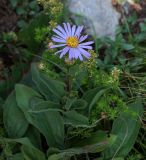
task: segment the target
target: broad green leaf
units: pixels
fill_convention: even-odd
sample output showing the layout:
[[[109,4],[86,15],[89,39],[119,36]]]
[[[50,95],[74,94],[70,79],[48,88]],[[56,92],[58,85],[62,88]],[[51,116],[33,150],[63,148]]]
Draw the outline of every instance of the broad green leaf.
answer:
[[[26,9],[22,7],[17,7],[16,9],[16,13],[19,15],[27,14],[26,13]]]
[[[30,112],[37,113],[49,111],[63,111],[61,109],[61,105],[57,103],[49,101],[42,101],[42,99],[34,98],[33,98],[30,103],[30,108],[31,106],[30,111]]]
[[[72,98],[68,98],[65,105],[65,109],[68,110],[82,110],[86,108],[87,106],[87,102],[83,99]]]
[[[4,101],[0,96],[0,122],[4,121],[3,120],[3,107]]]
[[[15,92],[12,92],[8,97],[3,107],[3,117],[4,125],[9,137],[14,138],[19,138],[23,136],[26,131],[28,127],[28,123],[24,115],[24,114],[18,106],[16,102],[16,99]]]
[[[40,74],[36,65],[37,64],[32,64],[31,68],[32,78],[34,82],[39,90],[45,97],[48,100],[55,101],[53,102],[58,102],[62,97],[65,93],[64,89],[65,87],[64,83],[60,82],[61,81],[54,80],[42,74]]]
[[[126,160],[124,158],[120,157],[112,159],[113,160]],[[101,157],[93,160],[106,160]]]
[[[9,143],[19,143],[23,145],[25,145],[29,147],[33,147],[32,143],[30,141],[27,137],[23,137],[25,138],[20,138],[16,139],[12,138],[14,139],[8,138],[4,138],[5,141]]]
[[[122,113],[119,117],[115,120],[113,125],[111,134],[113,134],[117,135],[117,139],[116,140],[114,144],[113,142],[113,145],[103,152],[103,157],[106,159],[110,159],[118,157],[125,157],[129,153],[133,146],[137,137],[140,127],[140,123],[139,116],[141,116],[143,109],[143,107],[141,101],[137,101],[129,106],[129,111],[127,112]]]
[[[11,157],[11,160],[24,160],[23,154],[22,153],[18,153],[14,155]]]
[[[11,2],[12,7],[16,7],[17,6],[18,0],[10,0],[10,4]]]
[[[99,99],[107,90],[107,89],[96,88],[88,91],[83,95],[83,99],[84,99],[88,102],[89,114],[93,106],[97,103]]]
[[[41,148],[41,137],[40,133],[36,128],[31,125],[28,127],[28,129],[25,135],[27,137],[28,137],[32,144],[37,148]]]
[[[35,97],[40,97],[40,96],[36,91],[31,88],[21,84],[17,84],[15,87],[16,95],[16,99],[17,103],[20,108],[24,113],[26,117],[27,120],[32,123],[32,119],[28,111],[30,110],[30,105],[29,107],[31,99]]]
[[[144,23],[140,23],[140,26],[141,32],[146,32],[146,24]]]
[[[114,158],[113,160],[124,160],[124,158],[120,157],[116,157],[118,158]]]
[[[98,87],[97,88],[91,89],[84,93],[83,97],[82,98],[86,100],[88,102],[88,106],[92,101],[92,100],[95,95],[96,94],[102,89]]]
[[[45,137],[49,146],[54,147],[62,148],[62,147],[64,143],[64,123],[62,118],[59,112],[55,111],[45,111],[47,112],[39,113],[31,113],[32,119],[33,119],[32,123]]]
[[[89,126],[88,118],[84,116],[81,114],[80,114],[77,112],[73,110],[72,111],[64,112],[64,118],[63,116],[65,123],[65,124],[69,124],[75,127],[84,127],[82,126],[86,127],[84,126]]]
[[[76,147],[74,146],[71,148],[65,150],[61,150],[53,148],[49,148],[48,152],[49,158],[48,156],[48,160],[69,160],[72,156],[77,155],[88,153],[95,153],[103,151],[103,150],[115,141],[115,139],[113,135],[109,138],[107,136],[103,131],[98,131],[100,132],[95,133],[95,135],[89,139],[87,139],[86,138],[84,143],[84,140],[83,140],[80,145],[80,141],[79,140],[76,144]],[[88,141],[89,140],[89,143]]]
[[[6,139],[5,138],[6,142],[11,143],[18,143],[22,144],[21,150],[23,155],[24,159],[29,160],[46,160],[44,153],[42,152],[38,149],[33,146],[28,138],[24,137],[26,138],[14,139]]]
[[[31,88],[26,86],[22,84],[18,84],[15,86],[16,96],[16,100],[20,108],[24,111],[30,109],[29,106],[30,102],[32,98],[36,97],[41,99],[41,95]]]
[[[54,154],[48,157],[48,160],[70,160],[70,159],[72,155],[69,153],[68,154],[64,153],[57,153],[59,154]]]
[[[17,25],[19,28],[23,28],[26,27],[27,24],[25,20],[21,19],[22,20],[17,21]]]
[[[55,111],[48,111],[40,113],[31,113],[30,110],[30,101],[35,97],[39,99],[41,99],[40,95],[35,91],[28,87],[24,85],[19,85],[21,84],[17,85],[16,84],[15,90],[16,88],[16,96],[17,102],[19,106],[23,111],[26,116],[27,120],[41,132],[45,137],[49,146],[54,147],[62,147],[64,142],[64,123],[62,118],[59,112]]]
[[[97,93],[93,98],[92,101],[89,106],[89,112],[91,110],[94,105],[95,104],[96,104],[99,99],[107,90],[108,89],[103,89]]]
[[[21,150],[23,155],[26,160],[46,160],[45,155],[43,154],[44,153],[39,150],[33,147],[29,147],[25,145],[22,145]]]
[[[85,100],[81,99],[76,99],[78,100],[74,100],[70,105],[69,110],[82,110],[86,108],[87,104],[87,102]]]
[[[81,140],[80,141],[79,147],[80,146],[82,146],[94,144],[101,142],[104,142],[104,140],[106,144],[108,140],[107,134],[103,131],[100,130],[98,131],[90,134],[92,135],[88,138]]]
[[[115,137],[116,136],[112,135],[111,136],[109,139],[107,135],[104,131],[100,131],[100,130],[94,133],[91,133],[91,136],[89,138],[85,138],[82,140],[77,138],[73,138],[69,143],[69,145],[73,147],[73,148],[77,148],[81,147],[79,148],[83,147],[84,148],[85,146],[89,146],[91,147],[90,149],[90,153],[95,153],[100,152],[104,150],[109,146],[115,141]]]
[[[95,153],[100,152],[106,148],[109,144],[110,143],[108,139],[105,135],[105,134],[102,136],[98,135],[99,134],[103,134],[103,132],[100,132],[97,134],[97,137],[95,135],[94,138],[91,140],[90,138],[89,142],[90,140],[89,145],[86,141],[85,144],[83,141],[82,144],[83,146],[80,145],[80,141],[77,142],[77,146],[75,147],[64,150],[57,150],[56,148],[56,152],[55,154],[55,149],[53,149],[54,152],[53,153],[51,148],[50,148],[48,152],[48,155],[50,155],[48,159],[49,160],[66,160],[64,159],[70,160],[67,158],[70,158],[75,155],[78,155],[88,153]],[[78,145],[79,143],[79,147]]]
[[[133,44],[128,44],[124,43],[122,46],[122,48],[126,50],[127,51],[131,50],[135,48]]]

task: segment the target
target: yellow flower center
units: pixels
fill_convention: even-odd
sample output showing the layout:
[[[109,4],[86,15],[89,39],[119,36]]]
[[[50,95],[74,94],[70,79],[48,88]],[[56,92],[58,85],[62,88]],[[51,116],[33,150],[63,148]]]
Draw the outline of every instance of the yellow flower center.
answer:
[[[71,36],[67,38],[66,43],[69,47],[76,48],[79,44],[78,38],[73,36]]]

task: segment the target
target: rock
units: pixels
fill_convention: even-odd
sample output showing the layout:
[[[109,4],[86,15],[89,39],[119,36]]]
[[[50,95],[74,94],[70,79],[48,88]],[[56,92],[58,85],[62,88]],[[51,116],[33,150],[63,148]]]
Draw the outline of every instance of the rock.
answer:
[[[69,9],[73,14],[74,15],[80,15],[84,17],[84,19],[83,21],[85,26],[88,26],[88,30],[87,31],[91,34],[100,38],[101,37],[109,37],[113,39],[114,39],[117,26],[119,24],[120,14],[120,13],[116,11],[116,10],[112,5],[111,0],[68,0],[68,5]]]

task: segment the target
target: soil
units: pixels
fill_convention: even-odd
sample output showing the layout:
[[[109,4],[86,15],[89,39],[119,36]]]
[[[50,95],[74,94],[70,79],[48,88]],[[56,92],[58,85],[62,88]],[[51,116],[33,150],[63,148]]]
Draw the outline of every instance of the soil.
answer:
[[[146,18],[146,0],[141,0],[140,4],[142,8],[143,9],[139,12],[138,13],[139,18],[144,19]]]
[[[11,3],[7,0],[0,0],[0,34],[3,32],[15,31],[17,24],[16,26],[18,18],[18,17],[15,12],[11,9],[10,4]]]

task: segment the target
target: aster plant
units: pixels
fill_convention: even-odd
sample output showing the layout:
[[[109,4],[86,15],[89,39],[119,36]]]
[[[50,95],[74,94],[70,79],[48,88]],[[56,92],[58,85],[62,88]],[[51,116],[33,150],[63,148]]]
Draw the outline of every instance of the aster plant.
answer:
[[[90,57],[90,53],[86,50],[91,50],[92,48],[91,44],[95,43],[92,41],[84,42],[88,37],[88,35],[81,35],[81,31],[82,32],[84,27],[82,26],[78,26],[78,27],[75,25],[72,26],[68,23],[63,23],[63,27],[59,25],[54,29],[52,30],[54,31],[56,35],[53,35],[52,40],[54,42],[58,44],[52,44],[50,48],[64,47],[64,48],[56,52],[56,54],[60,54],[60,59],[68,53],[69,54],[68,58],[70,59],[68,60],[79,59],[82,61],[86,58],[89,59]]]

